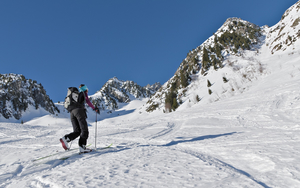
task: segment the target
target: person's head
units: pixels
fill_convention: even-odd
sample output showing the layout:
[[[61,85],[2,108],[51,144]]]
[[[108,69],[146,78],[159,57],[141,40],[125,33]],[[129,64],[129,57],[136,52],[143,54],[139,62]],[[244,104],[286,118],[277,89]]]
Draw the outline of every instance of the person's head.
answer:
[[[81,84],[79,87],[79,91],[82,92],[88,92],[88,89],[86,85],[85,84]]]

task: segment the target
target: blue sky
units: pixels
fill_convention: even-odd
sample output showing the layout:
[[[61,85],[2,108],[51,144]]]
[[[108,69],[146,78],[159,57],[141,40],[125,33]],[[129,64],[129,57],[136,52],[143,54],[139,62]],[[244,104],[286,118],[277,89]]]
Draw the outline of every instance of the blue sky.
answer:
[[[297,0],[215,0],[208,1],[192,0],[68,0],[53,0],[49,1],[33,0],[2,0],[0,4],[0,74],[10,73],[23,74],[26,78],[35,80],[43,85],[51,99],[55,102],[64,100],[68,86],[78,86],[83,83],[89,87],[90,95],[101,89],[107,80],[115,76],[122,80],[131,80],[143,86],[157,82],[165,83],[168,79],[172,77],[178,67],[189,51],[194,49],[201,44],[216,31],[230,17],[238,17],[260,26],[266,25],[273,26],[280,20],[285,10],[297,2]]]

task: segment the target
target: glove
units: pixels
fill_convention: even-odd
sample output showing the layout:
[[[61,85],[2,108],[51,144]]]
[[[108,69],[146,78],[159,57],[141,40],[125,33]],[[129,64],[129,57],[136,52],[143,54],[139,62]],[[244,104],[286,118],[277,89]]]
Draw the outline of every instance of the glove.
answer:
[[[94,110],[96,113],[100,114],[100,111],[98,107],[95,107]]]

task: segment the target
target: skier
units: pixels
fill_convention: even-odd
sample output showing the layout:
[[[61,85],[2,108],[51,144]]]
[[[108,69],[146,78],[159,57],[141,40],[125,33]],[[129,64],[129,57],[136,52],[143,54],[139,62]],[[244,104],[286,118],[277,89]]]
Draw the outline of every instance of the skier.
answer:
[[[73,128],[73,132],[64,136],[64,137],[60,138],[60,143],[61,141],[62,146],[65,150],[69,150],[69,147],[68,142],[69,142],[75,139],[79,136],[80,136],[78,144],[79,144],[79,149],[80,153],[86,153],[92,151],[91,149],[86,148],[87,141],[89,134],[87,121],[86,120],[87,116],[85,107],[85,103],[87,103],[96,113],[100,114],[98,107],[94,107],[94,106],[90,101],[88,97],[88,89],[86,85],[82,84],[79,87],[78,103],[71,106],[70,114],[70,118],[72,123]]]

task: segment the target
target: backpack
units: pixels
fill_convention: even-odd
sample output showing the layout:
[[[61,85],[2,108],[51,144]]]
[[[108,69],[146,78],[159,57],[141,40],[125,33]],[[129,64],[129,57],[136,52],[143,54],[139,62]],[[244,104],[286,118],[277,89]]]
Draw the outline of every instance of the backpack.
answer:
[[[69,87],[67,93],[67,95],[65,99],[64,106],[69,112],[75,108],[77,107],[81,107],[83,105],[78,101],[80,92],[79,91],[76,87]]]

